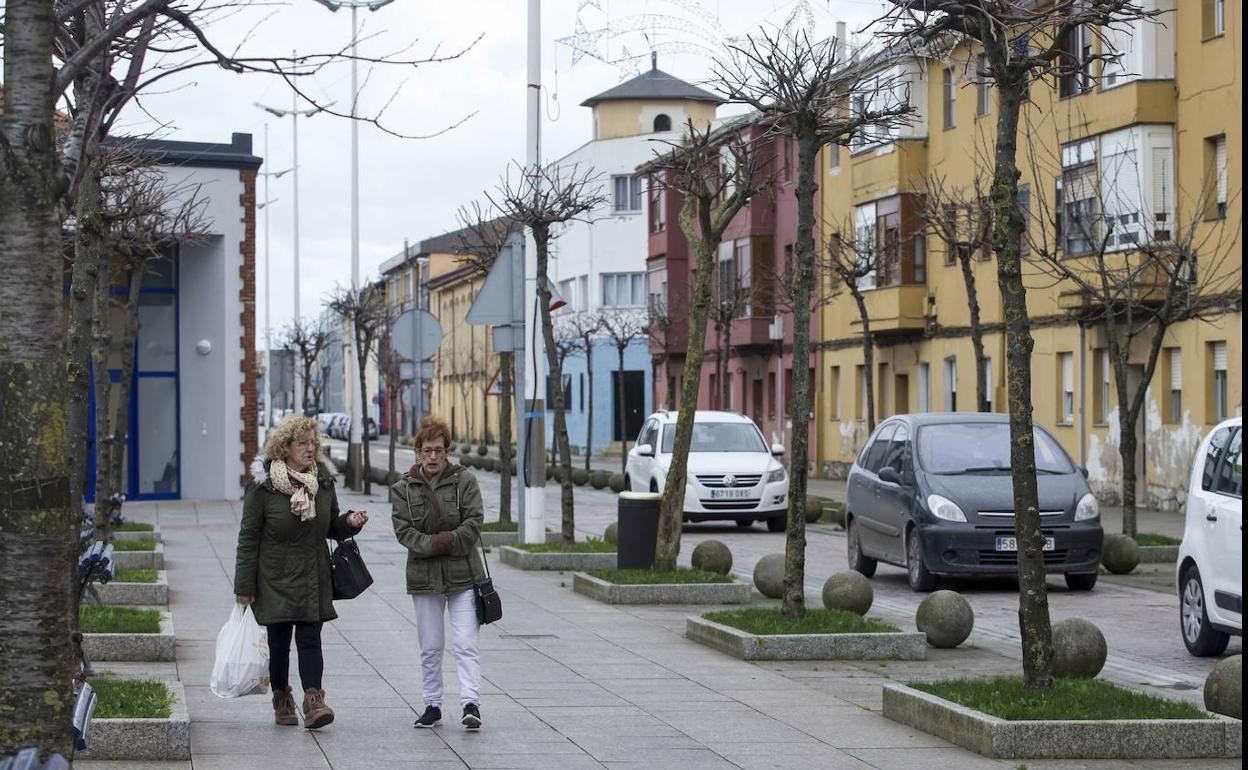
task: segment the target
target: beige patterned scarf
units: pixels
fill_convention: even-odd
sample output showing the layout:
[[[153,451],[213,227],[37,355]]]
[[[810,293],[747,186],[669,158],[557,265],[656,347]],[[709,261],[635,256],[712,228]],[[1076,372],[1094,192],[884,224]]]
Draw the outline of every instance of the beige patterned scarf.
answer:
[[[291,496],[290,506],[293,514],[299,517],[301,522],[308,521],[316,517],[314,502],[319,488],[315,464],[309,472],[301,473],[291,469],[283,460],[279,459],[271,463],[269,474],[275,489],[282,493]]]

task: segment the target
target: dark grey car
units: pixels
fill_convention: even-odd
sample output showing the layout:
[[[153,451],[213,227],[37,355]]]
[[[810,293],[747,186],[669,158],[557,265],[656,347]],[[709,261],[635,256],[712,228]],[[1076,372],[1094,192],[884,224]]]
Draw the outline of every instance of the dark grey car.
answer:
[[[942,575],[1018,574],[1010,468],[1008,415],[988,413],[937,413],[893,416],[879,425],[852,466],[848,479],[846,522],[850,568],[871,577],[880,561],[907,568],[909,584],[916,591],[933,591]],[[1039,426],[1035,428],[1035,449],[1046,571],[1063,574],[1071,590],[1089,590],[1095,585],[1103,538],[1098,506],[1084,475],[1057,441]]]

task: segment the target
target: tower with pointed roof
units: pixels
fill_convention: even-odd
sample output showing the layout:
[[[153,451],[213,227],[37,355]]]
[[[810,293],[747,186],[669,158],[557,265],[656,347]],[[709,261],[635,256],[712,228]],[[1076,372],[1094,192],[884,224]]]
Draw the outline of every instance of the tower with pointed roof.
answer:
[[[582,106],[591,107],[593,111],[594,140],[600,140],[677,130],[689,120],[702,127],[714,120],[716,107],[724,102],[721,98],[658,69],[657,55],[652,53],[650,70],[582,102]]]

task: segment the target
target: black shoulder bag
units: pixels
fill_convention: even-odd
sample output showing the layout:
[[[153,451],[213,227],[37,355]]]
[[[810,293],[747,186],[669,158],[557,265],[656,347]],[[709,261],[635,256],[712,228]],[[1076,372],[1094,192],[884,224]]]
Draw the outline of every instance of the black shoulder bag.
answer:
[[[370,587],[374,581],[362,558],[353,536],[337,544],[331,556],[332,595],[334,600],[349,600],[357,597]]]

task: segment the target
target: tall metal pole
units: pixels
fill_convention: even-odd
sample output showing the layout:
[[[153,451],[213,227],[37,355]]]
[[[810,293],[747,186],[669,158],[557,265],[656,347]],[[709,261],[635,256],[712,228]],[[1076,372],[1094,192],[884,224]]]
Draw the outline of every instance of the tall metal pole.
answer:
[[[297,93],[292,93],[292,106],[291,110],[292,126],[293,202],[293,313],[296,328],[301,328],[300,279],[300,239],[299,206],[298,114]],[[295,413],[302,415],[305,411],[303,400],[302,366],[297,364],[294,368],[294,385]],[[292,61],[298,58],[292,50]]]
[[[358,292],[360,283],[359,270],[359,206],[358,183],[358,124],[355,118],[358,99],[358,64],[357,60],[358,18],[358,5],[351,4],[351,84],[350,131],[351,135],[350,162],[350,229],[351,285],[352,292]],[[348,411],[351,416],[348,455],[348,468],[352,470],[348,480],[352,489],[360,490],[363,483],[363,466],[362,444],[366,397],[359,384],[358,359],[359,351],[355,350],[356,341],[352,319],[347,319],[343,330],[349,339],[352,355],[346,356],[346,373],[348,388],[351,397]]]
[[[270,209],[269,180],[270,174],[266,173],[264,177],[264,241],[265,245],[264,268],[265,297],[264,330],[265,353],[264,358],[265,383],[264,404],[265,416],[263,438],[267,439],[268,430],[273,426],[271,394],[273,389],[273,374],[271,364],[271,291],[270,268]],[[264,149],[265,161],[269,160],[269,126],[267,121],[264,125]]]
[[[531,400],[524,389],[532,387],[540,381],[545,352],[543,339],[536,331],[540,329],[541,318],[537,302],[536,246],[530,234],[526,234],[526,247],[524,253],[524,314],[527,321],[521,333],[532,335],[525,342],[532,350],[516,345],[521,354],[517,363],[517,405],[522,418],[520,430],[532,446],[518,460],[528,466],[527,472],[519,468],[518,482],[523,479],[524,488],[518,498],[523,500],[521,534],[524,542],[536,543],[545,541],[544,509],[545,493],[544,466],[544,401],[537,397],[536,387]],[[531,174],[541,166],[541,152],[540,98],[541,92],[541,0],[528,0],[528,11],[526,107],[526,164]]]

